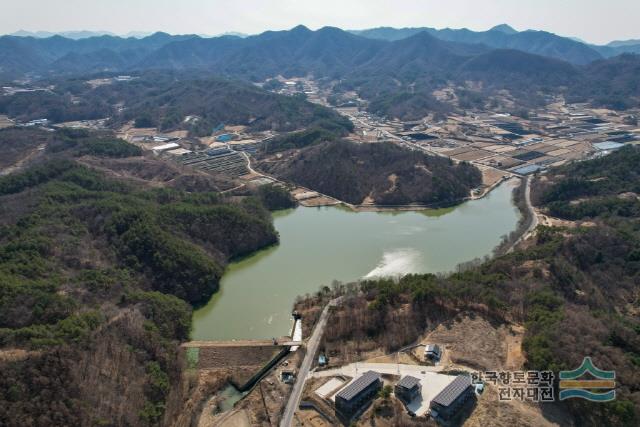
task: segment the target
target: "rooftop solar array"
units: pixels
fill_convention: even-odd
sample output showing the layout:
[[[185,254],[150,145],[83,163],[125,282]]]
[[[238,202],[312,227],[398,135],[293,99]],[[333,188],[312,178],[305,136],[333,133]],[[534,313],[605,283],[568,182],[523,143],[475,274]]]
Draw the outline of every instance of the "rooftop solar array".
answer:
[[[352,399],[357,395],[368,387],[373,383],[380,379],[380,374],[373,371],[368,371],[347,386],[339,392],[336,396],[336,398],[340,398],[348,401]]]
[[[419,379],[411,376],[405,376],[396,384],[399,386],[407,389],[411,389],[417,385],[420,381]]]
[[[442,406],[446,407],[452,404],[460,395],[466,391],[468,387],[472,384],[470,377],[465,375],[460,375],[439,393],[432,401]]]

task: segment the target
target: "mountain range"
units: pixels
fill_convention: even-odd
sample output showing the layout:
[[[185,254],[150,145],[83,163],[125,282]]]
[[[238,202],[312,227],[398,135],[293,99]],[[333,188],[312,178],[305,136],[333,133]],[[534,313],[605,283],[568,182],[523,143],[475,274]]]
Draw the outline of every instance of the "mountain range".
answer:
[[[87,30],[69,31],[56,32],[44,31],[36,31],[20,30],[10,34],[10,36],[23,37],[46,38],[56,36],[60,36],[71,39],[77,40],[87,38],[105,36],[103,35],[117,36],[115,33],[107,31],[91,31]],[[132,32],[131,34],[124,35],[124,38],[134,36]],[[143,37],[150,34],[143,34],[139,37]]]
[[[282,65],[294,72],[300,61],[314,60],[317,64],[323,62],[337,72],[361,64],[371,57],[375,50],[384,50],[386,46],[383,42],[398,42],[425,32],[438,40],[479,46],[466,47],[467,52],[494,49],[510,49],[561,60],[578,66],[625,53],[640,53],[640,40],[616,41],[604,46],[592,45],[543,31],[518,31],[503,23],[486,31],[472,31],[467,29],[399,28],[384,27],[346,32],[329,26],[314,32],[301,25],[288,31],[270,31],[254,36],[231,32],[215,38],[196,35],[172,35],[160,32],[145,36],[140,33],[132,33],[127,37],[120,37],[107,32],[76,31],[61,33],[19,31],[10,36],[0,36],[0,74],[15,76],[26,73],[45,74],[49,72],[60,73],[92,72],[110,70],[145,69],[150,67],[171,68],[198,68],[223,65],[225,69],[241,68],[239,62],[260,60],[265,68],[274,68],[287,72]],[[289,67],[281,63],[283,59],[290,61]],[[349,33],[359,38],[348,37]]]
[[[633,40],[612,42],[605,46],[594,45],[583,42],[578,39],[560,36],[549,32],[530,30],[520,32],[506,24],[502,24],[485,31],[474,31],[467,29],[438,29],[426,27],[406,28],[400,28],[382,27],[363,30],[353,30],[349,32],[368,38],[392,41],[404,39],[421,32],[426,32],[442,40],[485,45],[492,48],[503,49],[513,49],[563,60],[575,64],[584,65],[596,60],[610,57],[625,53],[640,53],[640,40]]]
[[[628,40],[623,40],[613,41],[607,44],[607,46],[612,47],[629,46],[636,45],[640,45],[640,39],[632,39]]]
[[[143,38],[127,38],[105,35],[75,40],[57,35],[46,38],[6,36],[0,37],[0,74],[6,75],[116,71],[156,68],[191,69],[209,68],[225,72],[259,78],[279,74],[291,74],[309,72],[316,74],[341,74],[364,67],[368,68],[381,60],[397,60],[397,56],[417,60],[424,58],[433,63],[433,56],[443,59],[443,53],[465,56],[485,53],[492,49],[510,49],[557,59],[580,65],[603,59],[603,55],[590,46],[549,33],[538,31],[518,32],[505,24],[484,32],[475,32],[468,30],[437,30],[426,28],[401,29],[381,28],[352,33],[328,26],[314,32],[301,25],[288,31],[268,31],[256,36],[243,37],[228,35],[212,38],[205,38],[195,35],[175,36],[159,32]],[[617,49],[636,50],[635,44],[600,47],[610,52]]]
[[[154,34],[154,32],[144,31],[131,31],[121,35],[108,31],[92,31],[88,30],[66,31],[59,32],[41,31],[34,31],[20,30],[7,35],[21,37],[47,38],[55,36],[60,36],[71,39],[77,40],[108,35],[109,36],[127,38],[144,38]],[[231,31],[217,35],[222,36],[230,35],[240,37],[247,37],[249,34]],[[200,37],[206,38],[215,37],[207,34],[199,34]]]
[[[6,80],[27,75],[46,77],[70,76],[97,73],[130,73],[151,70],[186,70],[210,73],[257,82],[279,75],[286,77],[312,75],[319,79],[338,80],[344,89],[359,91],[362,96],[371,100],[393,93],[426,93],[450,83],[464,85],[469,81],[479,81],[485,89],[508,89],[524,99],[535,99],[544,90],[554,94],[569,87],[569,94],[578,100],[601,92],[596,91],[589,85],[599,82],[610,89],[605,95],[616,95],[617,99],[605,101],[603,105],[620,104],[619,94],[624,94],[634,105],[640,97],[639,73],[640,56],[629,54],[607,58],[592,46],[542,31],[517,31],[505,24],[484,32],[465,30],[400,29],[384,28],[355,33],[328,26],[314,31],[301,25],[287,31],[268,31],[255,36],[241,37],[230,35],[206,39],[197,35],[173,35],[158,33],[140,39],[115,37],[107,35],[76,40],[55,36],[47,38],[0,36],[0,77]],[[629,43],[600,47],[610,53],[616,49],[633,51],[639,46]]]

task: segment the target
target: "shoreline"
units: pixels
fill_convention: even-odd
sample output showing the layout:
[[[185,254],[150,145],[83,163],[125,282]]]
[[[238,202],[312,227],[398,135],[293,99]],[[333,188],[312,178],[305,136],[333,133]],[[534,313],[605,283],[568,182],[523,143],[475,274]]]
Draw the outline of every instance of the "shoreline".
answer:
[[[530,196],[533,177],[530,176],[525,178],[523,184],[524,188],[521,195],[522,200],[515,202],[523,217],[522,223],[518,225],[519,236],[512,241],[504,251],[503,254],[511,253],[523,242],[530,238],[535,231],[539,223],[538,215],[531,201],[531,197]]]
[[[514,188],[513,193],[514,196],[513,203],[520,213],[521,217],[516,226],[516,229],[505,238],[494,250],[494,257],[502,256],[512,253],[521,243],[529,238],[533,233],[538,224],[538,219],[530,199],[531,182],[533,177],[529,176],[520,179],[519,187]]]
[[[398,205],[387,205],[365,204],[354,205],[320,193],[320,197],[325,197],[334,201],[333,203],[305,205],[305,201],[314,199],[298,201],[299,205],[305,207],[319,207],[342,206],[348,208],[354,212],[383,212],[406,211],[412,211],[437,210],[457,207],[467,202],[480,200],[490,195],[492,191],[501,186],[515,180],[521,180],[526,179],[514,175],[507,178],[503,178],[489,186],[480,196],[469,196],[453,202],[428,204],[413,203]],[[296,188],[305,188],[299,186]],[[317,192],[317,191],[308,189],[312,191]]]
[[[226,281],[230,272],[230,267],[235,268],[234,264],[254,258],[259,257],[263,254],[268,255],[272,249],[280,245],[272,245],[246,255],[244,257],[231,259],[221,278],[219,290],[211,297],[210,301],[202,306],[197,307],[192,318],[192,322],[193,328],[190,335],[190,340],[202,340],[211,341],[235,339],[239,339],[245,335],[239,334],[228,334],[228,338],[223,338],[222,335],[206,333],[202,334],[195,334],[196,330],[196,324],[204,325],[207,317],[211,316],[211,309],[217,310],[227,287],[235,282],[230,282]],[[515,184],[521,180],[516,177],[504,180],[491,188],[492,190],[497,188],[500,190],[496,194],[495,202],[500,203],[501,209],[506,211],[508,206],[515,216],[509,213],[509,218],[513,218],[514,226],[511,231],[516,231],[519,214],[517,207],[515,206],[513,193]],[[504,233],[509,233],[508,228],[503,231],[495,234],[490,238],[495,239],[494,245],[487,245],[486,251],[479,252],[468,257],[461,257],[459,261],[453,265],[442,266],[443,268],[433,269],[440,274],[449,274],[459,270],[461,265],[474,263],[478,259],[483,258],[487,256],[492,257],[496,255],[495,249],[498,248],[501,242],[500,236]],[[360,280],[379,266],[380,262],[384,257],[374,257],[370,263],[371,267],[366,270],[363,270],[362,275],[353,280]],[[476,218],[472,222],[482,224],[484,220],[482,215],[478,215],[474,213],[473,205],[469,205],[464,211],[471,217]],[[255,334],[256,337],[263,338],[273,335],[281,335],[291,330],[291,322],[287,321],[286,329],[273,333],[261,334]],[[427,208],[416,209],[416,206],[404,206],[402,211],[395,207],[391,210],[398,212],[409,212],[414,211],[423,212]],[[296,208],[271,213],[276,220],[280,216],[278,212],[280,212],[283,217],[293,213]],[[337,206],[339,211],[343,211],[343,215],[351,213],[358,213],[346,207]],[[410,270],[407,269],[398,271],[400,275],[411,274]],[[487,198],[483,203],[487,203],[494,204],[494,198]],[[415,274],[424,274],[432,269],[423,270],[420,271],[416,270]],[[205,309],[200,315],[198,321],[196,321],[196,312]],[[305,291],[297,290],[296,296]],[[332,279],[327,279],[324,283],[330,283]],[[392,277],[397,273],[393,272],[388,277]],[[491,192],[487,192],[482,196],[487,196]],[[390,210],[387,206],[384,210],[388,211]],[[433,212],[439,212],[432,209],[429,210]],[[481,197],[474,199],[480,201]],[[449,212],[447,208],[443,213]],[[245,264],[250,267],[252,264]],[[208,306],[212,308],[204,309]],[[206,328],[201,330],[206,332]],[[255,335],[248,335],[247,336],[252,337]],[[318,288],[313,287],[314,291]],[[332,275],[334,279],[337,276]],[[507,184],[506,188],[503,184]]]
[[[452,202],[427,204],[415,203],[396,205],[356,204],[352,204],[347,202],[304,186],[293,183],[289,183],[273,176],[252,168],[250,157],[244,153],[249,170],[253,173],[284,185],[291,189],[290,193],[299,206],[308,207],[318,207],[341,206],[348,208],[355,212],[382,212],[405,211],[418,211],[444,209],[459,206],[469,201],[479,200],[485,198],[495,189],[505,183],[515,179],[522,180],[526,178],[513,174],[507,177],[503,177],[486,188],[480,195],[476,196],[471,195]],[[294,193],[299,190],[308,193],[315,193],[317,196],[302,199],[297,199]],[[313,202],[319,199],[324,199],[325,201],[318,203]]]

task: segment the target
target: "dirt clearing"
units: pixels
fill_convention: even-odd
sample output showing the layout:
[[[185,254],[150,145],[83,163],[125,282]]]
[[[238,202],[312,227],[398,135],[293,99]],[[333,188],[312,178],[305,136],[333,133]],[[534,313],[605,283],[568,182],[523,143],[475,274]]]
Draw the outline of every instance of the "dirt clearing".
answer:
[[[524,359],[521,350],[521,343],[524,330],[520,327],[514,327],[507,325],[494,325],[479,316],[466,315],[457,317],[454,321],[440,325],[422,340],[422,344],[438,344],[445,347],[445,354],[449,358],[452,365],[461,365],[480,370],[495,370],[506,369],[508,364],[510,369],[519,369]],[[445,359],[441,363],[446,363]]]
[[[477,404],[472,414],[464,423],[464,427],[499,426],[547,427],[554,426],[569,426],[573,425],[570,418],[563,412],[562,408],[554,404],[538,404],[531,402],[517,400],[507,401],[500,401],[497,387],[493,386],[485,387],[485,391],[478,399]]]

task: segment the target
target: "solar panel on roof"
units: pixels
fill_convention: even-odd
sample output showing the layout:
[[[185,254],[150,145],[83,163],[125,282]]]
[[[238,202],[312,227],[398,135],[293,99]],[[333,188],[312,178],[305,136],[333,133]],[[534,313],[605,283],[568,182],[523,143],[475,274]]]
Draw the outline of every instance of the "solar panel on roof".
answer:
[[[417,385],[420,381],[419,379],[411,376],[405,376],[396,384],[399,386],[407,389],[411,389]]]
[[[445,407],[450,405],[462,394],[466,391],[468,387],[472,384],[470,376],[460,375],[451,383],[440,392],[432,401],[440,405]]]
[[[368,371],[354,381],[339,392],[335,397],[347,400],[351,400],[357,395],[373,383],[380,379],[380,375],[373,371]]]

